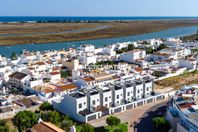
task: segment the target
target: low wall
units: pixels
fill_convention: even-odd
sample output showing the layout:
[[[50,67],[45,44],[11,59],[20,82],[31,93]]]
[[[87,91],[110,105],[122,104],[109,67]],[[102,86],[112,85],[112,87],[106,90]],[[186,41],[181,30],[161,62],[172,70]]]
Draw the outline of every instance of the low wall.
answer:
[[[115,107],[113,107],[109,108],[109,114],[113,114],[126,111],[127,110],[133,109],[133,108],[142,106],[149,103],[155,102],[161,100],[163,100],[172,96],[175,94],[175,91],[171,91],[166,93],[156,95],[154,96],[149,97],[136,101],[126,104]],[[100,118],[102,116],[102,112],[101,111],[101,116],[97,116],[98,114],[97,113],[99,112],[91,114],[90,115],[86,115],[86,121],[91,121],[89,120],[88,119],[88,118],[92,120]],[[96,116],[92,117],[89,116],[93,116],[95,114]]]

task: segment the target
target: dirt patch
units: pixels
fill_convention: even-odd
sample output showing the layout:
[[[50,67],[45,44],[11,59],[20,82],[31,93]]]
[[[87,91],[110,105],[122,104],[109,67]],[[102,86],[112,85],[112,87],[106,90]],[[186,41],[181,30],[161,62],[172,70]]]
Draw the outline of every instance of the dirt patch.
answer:
[[[189,73],[185,73],[179,76],[177,76],[169,78],[159,81],[155,82],[155,88],[158,89],[163,89],[167,87],[171,87],[175,89],[179,89],[183,86],[186,85],[197,84],[198,82],[198,71],[196,71]]]

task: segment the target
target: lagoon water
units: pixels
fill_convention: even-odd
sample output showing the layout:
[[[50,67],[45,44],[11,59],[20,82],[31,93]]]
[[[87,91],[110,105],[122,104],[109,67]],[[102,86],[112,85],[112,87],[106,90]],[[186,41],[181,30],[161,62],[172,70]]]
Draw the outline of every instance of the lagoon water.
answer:
[[[191,19],[198,19],[198,17],[181,17],[183,16],[177,17],[170,17],[158,16],[154,17],[150,16],[146,17],[142,16],[143,17],[135,16],[137,17],[133,16],[106,16],[108,17],[98,16],[91,17],[85,16],[51,16],[0,16],[0,22],[34,22],[46,22],[48,21],[53,22],[57,22],[74,21],[109,21],[114,20],[112,21],[125,20],[179,20],[184,19],[182,20]]]
[[[114,44],[120,42],[135,41],[148,39],[157,38],[168,38],[181,37],[190,35],[195,34],[198,30],[198,26],[194,26],[190,27],[184,27],[172,29],[169,29],[157,32],[150,33],[139,35],[128,36],[124,37],[110,38],[101,39],[89,40],[78,41],[68,42],[58,42],[54,43],[36,44],[25,44],[21,45],[5,46],[0,46],[0,54],[8,57],[10,56],[12,52],[20,53],[21,51],[25,49],[31,51],[36,51],[53,50],[57,50],[65,48],[75,47],[76,48],[83,44],[92,44],[96,46],[97,47],[99,47],[110,44]]]

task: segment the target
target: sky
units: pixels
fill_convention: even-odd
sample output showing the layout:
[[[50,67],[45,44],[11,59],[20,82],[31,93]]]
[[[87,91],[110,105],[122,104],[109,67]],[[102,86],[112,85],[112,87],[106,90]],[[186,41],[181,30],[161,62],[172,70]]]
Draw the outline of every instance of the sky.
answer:
[[[198,0],[0,0],[0,16],[198,16]]]

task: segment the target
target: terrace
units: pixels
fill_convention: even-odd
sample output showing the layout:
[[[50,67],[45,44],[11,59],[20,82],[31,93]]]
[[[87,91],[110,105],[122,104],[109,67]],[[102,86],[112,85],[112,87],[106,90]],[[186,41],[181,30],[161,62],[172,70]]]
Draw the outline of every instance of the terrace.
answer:
[[[94,113],[94,112],[91,111],[87,109],[83,109],[85,110],[79,112],[80,114],[84,116]]]
[[[72,93],[69,95],[75,98],[80,98],[85,97],[85,94],[81,92],[74,92],[76,93]]]

